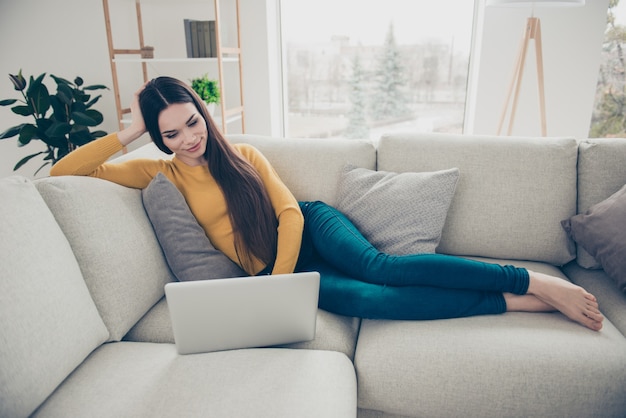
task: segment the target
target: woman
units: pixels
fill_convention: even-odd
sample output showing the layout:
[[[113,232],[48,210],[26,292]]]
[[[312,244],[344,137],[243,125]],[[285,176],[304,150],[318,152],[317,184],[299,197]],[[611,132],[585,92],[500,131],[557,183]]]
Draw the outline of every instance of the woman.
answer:
[[[321,273],[320,307],[339,314],[369,318],[404,319],[437,319],[517,311],[542,312],[558,310],[573,320],[593,330],[601,330],[603,318],[595,297],[580,287],[558,278],[516,267],[485,263],[439,254],[423,254],[400,256],[387,255],[376,250],[343,214],[322,202],[298,202],[281,181],[267,160],[252,146],[244,144],[231,145],[221,135],[202,102],[192,89],[180,81],[169,77],[160,77],[147,83],[135,93],[131,106],[132,122],[127,128],[81,147],[57,163],[51,171],[51,175],[87,175],[106,179],[128,187],[145,188],[158,172],[163,172],[182,192],[193,213],[213,244],[250,274],[276,274],[315,269]],[[172,160],[132,160],[117,164],[105,163],[108,158],[145,133],[149,133],[154,143],[163,151],[174,156]]]

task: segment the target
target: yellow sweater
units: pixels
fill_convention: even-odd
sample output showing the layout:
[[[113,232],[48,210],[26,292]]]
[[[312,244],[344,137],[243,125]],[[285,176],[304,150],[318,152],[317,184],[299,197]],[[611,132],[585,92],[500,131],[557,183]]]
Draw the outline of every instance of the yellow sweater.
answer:
[[[108,159],[123,148],[115,132],[81,147],[69,154],[52,167],[50,172],[51,176],[68,175],[77,175],[90,176],[108,180],[127,187],[142,189],[146,187],[157,173],[162,172],[181,191],[194,215],[214,246],[240,265],[234,246],[233,230],[228,213],[226,201],[223,193],[206,166],[188,166],[175,156],[172,160],[135,159],[119,163],[106,163]],[[266,158],[255,148],[246,144],[237,144],[233,146],[257,169],[266,188],[278,221],[278,232],[277,255],[272,274],[290,273],[294,271],[300,249],[304,220],[297,201],[281,180]],[[252,276],[267,267],[259,260],[255,260],[253,271],[248,271]]]

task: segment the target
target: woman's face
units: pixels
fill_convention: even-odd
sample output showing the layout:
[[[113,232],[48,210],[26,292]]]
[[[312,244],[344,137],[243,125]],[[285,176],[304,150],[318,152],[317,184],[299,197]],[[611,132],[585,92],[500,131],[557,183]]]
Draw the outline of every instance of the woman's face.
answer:
[[[197,110],[193,103],[179,103],[170,105],[159,114],[158,121],[159,127],[163,140],[164,145],[168,147],[171,151],[175,153],[179,160],[190,166],[194,166],[206,164],[206,161],[203,155],[206,149],[207,139],[207,134],[206,123],[202,116]]]

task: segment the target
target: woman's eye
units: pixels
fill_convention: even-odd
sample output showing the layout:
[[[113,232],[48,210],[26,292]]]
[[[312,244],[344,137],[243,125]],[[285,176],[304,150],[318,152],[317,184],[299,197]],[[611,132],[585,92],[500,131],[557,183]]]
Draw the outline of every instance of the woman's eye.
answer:
[[[194,126],[198,123],[198,119],[197,118],[189,122],[188,126],[190,127]]]
[[[165,138],[170,139],[172,139],[176,137],[177,133],[170,133],[172,134],[167,134],[166,133]]]

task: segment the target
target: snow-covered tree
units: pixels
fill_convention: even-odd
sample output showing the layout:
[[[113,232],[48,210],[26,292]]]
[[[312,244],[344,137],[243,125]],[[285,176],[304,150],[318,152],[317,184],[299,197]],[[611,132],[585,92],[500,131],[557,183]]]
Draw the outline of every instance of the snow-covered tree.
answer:
[[[617,23],[613,9],[618,6],[620,0],[610,0],[609,4],[606,29],[602,55],[602,59],[597,87],[595,108],[593,113],[590,133],[590,137],[622,136],[626,134],[626,84],[624,76],[626,72],[626,59],[624,49],[626,45],[626,27]]]
[[[372,115],[375,120],[382,120],[406,115],[409,111],[407,104],[406,94],[404,90],[406,84],[401,63],[400,52],[395,40],[394,29],[392,22],[387,33],[382,54],[380,56],[374,76],[374,90],[371,99],[371,105]]]
[[[350,82],[350,93],[349,97],[351,105],[351,109],[348,115],[349,121],[345,133],[345,137],[350,138],[366,139],[369,135],[369,128],[367,124],[366,113],[366,86],[364,72],[360,58],[357,54],[353,59],[352,68],[352,76]]]

